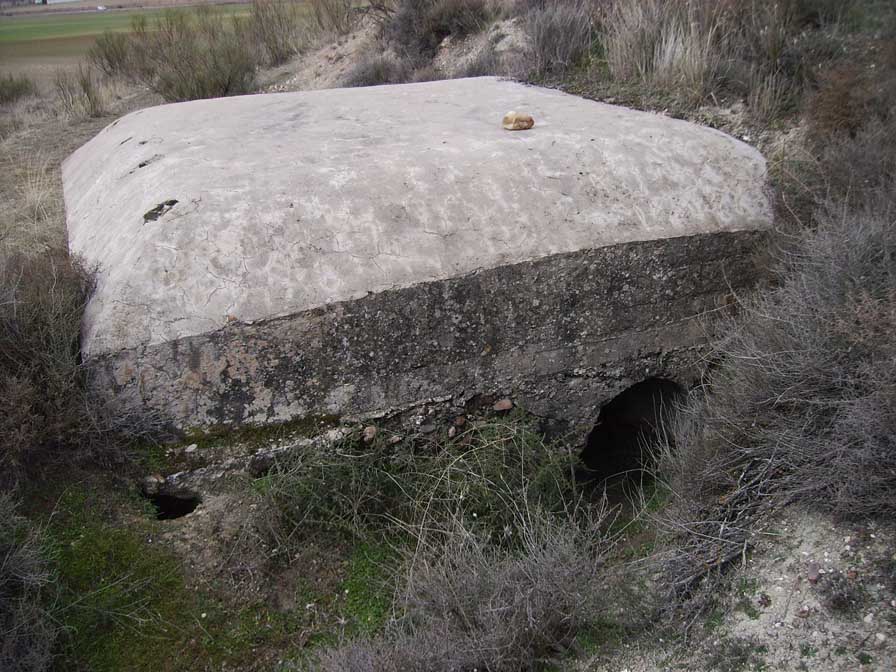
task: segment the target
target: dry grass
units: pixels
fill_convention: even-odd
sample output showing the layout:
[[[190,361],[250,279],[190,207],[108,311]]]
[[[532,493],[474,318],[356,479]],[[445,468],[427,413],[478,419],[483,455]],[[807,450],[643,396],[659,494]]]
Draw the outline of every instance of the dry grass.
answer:
[[[637,3],[617,2],[608,10],[603,26],[603,39],[609,71],[612,77],[620,81],[637,81],[647,86],[673,91],[687,103],[694,104],[701,102],[715,89],[723,76],[732,37],[724,11],[705,2],[664,2],[660,0],[645,0]]]
[[[60,633],[60,626],[47,608],[52,603],[47,593],[53,592],[55,577],[46,556],[46,547],[40,529],[29,525],[27,520],[20,516],[12,499],[7,493],[0,493],[0,668],[6,672],[43,672],[49,669],[53,659],[54,644]]]
[[[755,0],[745,2],[698,0],[640,0],[636,2],[612,0],[603,15],[598,35],[605,51],[607,72],[614,81],[656,90],[674,98],[688,110],[705,102],[734,95],[745,99],[759,121],[766,122],[794,109],[817,71],[822,71],[838,55],[841,36],[833,22],[843,13],[811,8],[817,3],[795,1]],[[816,19],[825,26],[824,32],[808,23]]]
[[[269,495],[277,520],[277,547],[301,545],[305,534],[323,529],[393,544],[404,568],[397,574],[393,620],[382,637],[358,641],[321,653],[318,669],[371,671],[485,669],[497,671],[527,669],[571,645],[575,637],[606,613],[606,577],[602,577],[604,557],[613,543],[605,533],[604,510],[581,499],[574,485],[571,456],[557,446],[548,446],[521,418],[508,422],[478,423],[449,442],[392,445],[382,431],[371,445],[355,440],[335,447],[306,451],[268,477]]]
[[[304,4],[295,0],[253,0],[250,24],[252,33],[264,52],[265,62],[270,65],[278,65],[287,61],[298,53],[302,45],[307,39],[305,9]],[[318,3],[311,3],[317,17]]]
[[[513,552],[501,551],[458,519],[431,519],[436,528],[421,527],[414,549],[406,553],[406,568],[395,605],[398,619],[384,636],[370,640],[360,640],[320,653],[317,669],[327,672],[375,672],[481,670],[504,672],[533,669],[569,648],[580,633],[595,625],[607,611],[608,597],[602,588],[604,558],[610,545],[600,528],[601,512],[592,512],[586,525],[580,517],[562,518],[538,510],[520,508],[512,525],[522,542]]]
[[[351,31],[355,24],[356,16],[353,0],[310,0],[311,10],[317,27],[326,34],[344,35]],[[379,2],[379,6],[385,9],[385,5]]]
[[[58,205],[55,191],[50,172],[49,160],[38,157],[31,162],[25,169],[23,179],[20,185],[21,203],[22,211],[29,222],[36,227],[50,218],[51,214],[58,211]]]
[[[579,0],[570,2],[549,3],[529,9],[524,15],[526,32],[529,37],[531,45],[531,75],[537,78],[544,78],[548,76],[562,76],[581,62],[590,51],[595,37],[593,24],[591,3],[586,0]]]
[[[0,217],[0,255],[20,253],[30,254],[61,244],[63,240],[61,227],[62,205],[55,170],[48,156],[36,152],[34,156],[25,159],[25,165],[13,172],[13,189]]]
[[[57,71],[54,80],[54,85],[57,103],[65,117],[70,119],[88,117],[100,117],[107,114],[110,102],[111,90],[97,75],[93,68],[79,65],[76,72],[65,70]]]

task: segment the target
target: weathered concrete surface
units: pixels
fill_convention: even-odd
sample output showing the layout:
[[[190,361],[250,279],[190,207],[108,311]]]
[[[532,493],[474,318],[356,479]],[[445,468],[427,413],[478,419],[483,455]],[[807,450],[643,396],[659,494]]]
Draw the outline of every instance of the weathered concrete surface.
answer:
[[[763,159],[756,151],[721,133],[667,118],[604,105],[549,90],[485,78],[398,86],[245,97],[171,105],[143,110],[116,121],[67,160],[63,172],[71,249],[102,269],[85,318],[82,349],[95,368],[98,386],[124,403],[160,410],[178,427],[277,421],[314,413],[362,414],[409,405],[429,397],[462,397],[497,391],[513,394],[534,411],[586,423],[612,391],[648,375],[687,376],[704,336],[693,317],[755,278],[748,251],[771,220]],[[510,109],[534,115],[535,129],[514,133],[501,130],[501,118]]]

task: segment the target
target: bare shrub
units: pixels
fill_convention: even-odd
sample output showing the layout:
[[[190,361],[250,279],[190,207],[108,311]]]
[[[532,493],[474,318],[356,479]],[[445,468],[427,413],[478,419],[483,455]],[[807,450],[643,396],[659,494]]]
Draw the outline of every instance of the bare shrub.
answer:
[[[95,67],[109,77],[123,76],[127,77],[131,76],[131,43],[127,34],[107,31],[98,37],[88,51],[88,60]]]
[[[485,48],[465,65],[457,76],[462,77],[477,77],[503,74],[504,67],[501,58],[491,49]]]
[[[550,3],[530,9],[525,16],[525,28],[532,46],[532,68],[534,76],[541,78],[550,75],[562,75],[581,62],[590,51],[594,38],[591,17],[591,6],[587,0],[573,2]]]
[[[383,26],[386,22],[390,20],[394,13],[399,0],[367,0],[366,6],[363,10],[366,16],[371,17],[378,25]]]
[[[853,137],[843,133],[825,136],[815,136],[813,145],[791,153],[781,160],[777,169],[782,196],[787,211],[795,220],[808,221],[817,203],[832,200],[854,207],[887,197],[896,178],[896,117],[882,120],[873,116],[863,119],[863,125]]]
[[[321,654],[319,664],[323,671],[391,672],[414,669],[438,671],[487,669],[499,672],[529,669],[570,646],[577,634],[596,623],[605,612],[601,592],[603,559],[609,545],[599,526],[601,516],[594,513],[584,525],[578,517],[563,518],[535,509],[519,508],[512,524],[522,543],[510,553],[497,548],[459,519],[428,519],[436,528],[421,527],[417,545],[407,559],[407,570],[395,605],[401,616],[389,634],[373,641],[357,641]]]
[[[433,65],[429,64],[417,68],[413,73],[410,81],[416,83],[443,80],[447,78],[445,74],[440,69]]]
[[[253,0],[250,20],[252,33],[265,54],[266,62],[271,65],[280,65],[299,52],[301,30],[304,24],[303,9],[296,0]],[[312,6],[316,8],[319,3],[312,3]]]
[[[816,589],[822,602],[829,610],[848,615],[854,615],[859,612],[865,602],[866,595],[861,585],[858,581],[848,578],[841,570],[834,573],[827,573],[822,576]]]
[[[355,21],[354,4],[353,0],[310,0],[311,9],[316,23],[319,29],[327,33],[335,32],[337,34],[342,35],[351,31]],[[371,3],[375,9],[386,10],[386,3]]]
[[[15,503],[8,493],[0,493],[0,669],[10,672],[43,672],[49,669],[53,659],[53,648],[60,629],[55,619],[45,605],[51,601],[47,593],[53,592],[55,578],[44,552],[41,532],[30,526],[17,512]]]
[[[866,109],[870,101],[871,95],[869,83],[864,80],[862,69],[852,63],[835,68],[821,74],[818,88],[810,100],[806,112],[806,116],[812,131],[816,136],[821,138],[841,133],[855,134],[865,122],[868,115]]]
[[[692,590],[707,574],[740,556],[749,544],[750,529],[768,508],[794,499],[843,517],[893,516],[896,511],[896,346],[891,336],[896,325],[896,239],[893,226],[896,198],[892,186],[886,197],[859,209],[829,207],[819,212],[813,229],[803,232],[783,253],[777,289],[744,301],[742,316],[723,325],[719,367],[709,375],[707,396],[693,399],[673,433],[676,450],[668,450],[661,466],[675,497],[663,521],[680,542],[668,564],[672,584],[681,594]]]
[[[24,75],[15,76],[11,74],[0,75],[0,105],[8,105],[28,96],[33,96],[37,94],[37,87],[31,79]]]
[[[84,416],[78,349],[81,316],[92,286],[90,275],[80,266],[57,252],[34,258],[15,257],[0,259],[0,386],[3,390],[4,412],[0,422],[0,435],[3,439],[2,465],[8,476],[15,476],[51,444],[79,443],[70,436],[81,432]]]
[[[229,21],[209,8],[201,8],[192,12],[168,10],[152,22],[144,18],[136,20],[132,26],[134,54],[131,66],[136,78],[170,101],[178,101],[246,94],[254,89],[257,60],[248,27],[237,20]]]
[[[432,58],[445,38],[450,36],[461,38],[478,32],[484,28],[491,16],[489,5],[485,0],[401,0],[384,26],[384,33],[387,39],[394,44],[403,56],[415,62]]]
[[[159,427],[157,419],[147,416],[113,414],[90,393],[85,369],[79,356],[79,339],[82,314],[93,286],[92,274],[63,251],[50,249],[35,256],[9,255],[0,257],[0,487],[11,488],[26,476],[47,468],[89,458],[94,460],[107,457],[109,446],[116,444],[120,451],[135,439],[152,435]]]
[[[342,85],[349,87],[361,87],[403,83],[411,79],[414,71],[405,61],[394,56],[386,53],[366,57],[356,63],[346,75]]]

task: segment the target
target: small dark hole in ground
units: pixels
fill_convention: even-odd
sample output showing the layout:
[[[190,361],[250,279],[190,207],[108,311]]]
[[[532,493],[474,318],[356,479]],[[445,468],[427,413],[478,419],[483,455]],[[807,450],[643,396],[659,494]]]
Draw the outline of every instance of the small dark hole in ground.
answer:
[[[644,470],[650,466],[651,453],[650,446],[660,438],[659,432],[663,424],[668,421],[685,390],[677,383],[659,378],[649,378],[628,388],[602,407],[596,424],[588,436],[586,445],[581,454],[583,480],[596,484],[610,485],[618,480],[639,481],[644,478]]]
[[[177,497],[159,494],[148,497],[156,509],[157,513],[156,517],[160,520],[170,520],[182,517],[194,511],[201,502],[201,499],[197,497]]]

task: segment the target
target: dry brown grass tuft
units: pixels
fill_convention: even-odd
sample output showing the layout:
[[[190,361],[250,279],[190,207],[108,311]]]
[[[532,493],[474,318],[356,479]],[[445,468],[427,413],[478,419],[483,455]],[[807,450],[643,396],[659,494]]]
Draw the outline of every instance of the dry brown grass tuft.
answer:
[[[540,6],[534,6],[525,13],[525,29],[530,39],[532,52],[531,75],[537,78],[544,78],[548,76],[562,76],[581,63],[589,53],[595,38],[591,3],[587,0],[578,0],[570,2],[546,3]]]
[[[100,78],[91,66],[86,67],[79,65],[77,71],[60,70],[55,74],[54,83],[57,103],[65,117],[72,119],[91,117],[100,117],[107,114],[111,96],[109,87]]]
[[[806,117],[812,132],[818,139],[843,133],[854,135],[865,122],[868,116],[867,109],[872,96],[871,83],[867,81],[863,68],[854,64],[845,64],[820,74],[817,90],[808,102]]]
[[[19,187],[21,196],[22,210],[27,220],[36,227],[51,217],[51,213],[58,211],[57,197],[52,180],[49,161],[38,157],[25,167],[23,179]]]

